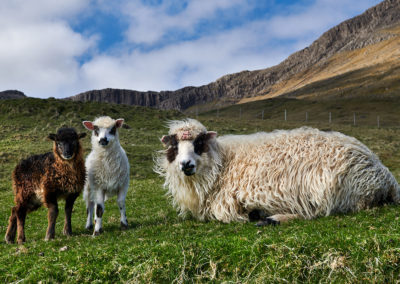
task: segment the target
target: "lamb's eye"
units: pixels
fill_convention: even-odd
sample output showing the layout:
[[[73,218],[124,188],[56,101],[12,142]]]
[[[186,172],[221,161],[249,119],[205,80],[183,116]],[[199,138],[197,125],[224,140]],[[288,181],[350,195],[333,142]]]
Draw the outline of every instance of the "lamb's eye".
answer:
[[[113,135],[115,135],[116,131],[116,126],[112,127],[112,129],[110,130],[110,134]]]
[[[96,136],[98,136],[99,132],[98,134],[98,130],[94,130],[95,137]]]

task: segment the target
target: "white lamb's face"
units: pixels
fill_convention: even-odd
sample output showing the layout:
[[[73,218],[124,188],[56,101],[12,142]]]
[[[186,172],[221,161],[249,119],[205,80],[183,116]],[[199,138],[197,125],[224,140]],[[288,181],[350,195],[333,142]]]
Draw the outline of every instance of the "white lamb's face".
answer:
[[[207,132],[199,135],[193,139],[183,140],[178,140],[176,135],[164,136],[161,140],[168,148],[166,152],[166,156],[169,163],[174,165],[176,167],[187,176],[193,175],[201,169],[205,155],[209,150],[209,146],[208,144],[210,139],[216,136],[216,132]]]
[[[114,141],[118,140],[118,134],[117,129],[121,127],[123,125],[124,119],[118,119],[114,121],[116,122],[111,122],[109,126],[108,127],[104,127],[104,123],[102,127],[101,127],[90,121],[83,121],[83,124],[87,129],[92,131],[92,145],[95,147],[108,147],[114,143]],[[111,118],[108,119],[111,120]]]
[[[113,143],[117,134],[116,127],[115,125],[105,128],[106,127],[101,127],[94,125],[94,128],[92,136],[92,143],[96,143],[94,144],[99,145],[102,147],[107,147]]]

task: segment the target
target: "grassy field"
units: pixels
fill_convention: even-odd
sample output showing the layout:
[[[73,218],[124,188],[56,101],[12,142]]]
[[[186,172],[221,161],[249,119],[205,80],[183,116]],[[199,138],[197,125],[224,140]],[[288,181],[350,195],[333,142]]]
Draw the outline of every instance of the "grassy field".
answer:
[[[400,280],[400,242],[399,207],[387,206],[361,212],[356,214],[332,216],[309,221],[300,220],[274,227],[257,228],[253,224],[208,222],[202,223],[189,218],[185,220],[178,217],[165,195],[161,180],[152,171],[152,154],[162,147],[158,139],[168,131],[164,126],[166,120],[185,117],[177,112],[167,112],[137,107],[53,100],[26,99],[13,101],[0,101],[0,236],[4,236],[10,211],[13,204],[10,175],[17,161],[31,154],[49,151],[52,144],[44,138],[63,124],[76,127],[79,131],[85,131],[81,125],[82,120],[90,120],[101,114],[107,114],[115,118],[123,117],[131,128],[120,130],[120,140],[130,159],[132,180],[127,199],[127,212],[130,229],[126,231],[119,231],[119,212],[114,198],[107,202],[103,225],[105,233],[95,239],[85,229],[85,207],[81,197],[76,201],[72,218],[73,237],[62,236],[64,202],[60,202],[60,210],[56,230],[56,239],[48,242],[43,241],[47,224],[46,209],[42,208],[28,215],[26,226],[27,241],[23,246],[0,244],[0,282],[129,282],[264,282],[395,282]],[[251,133],[257,131],[269,131],[276,128],[294,128],[306,124],[295,116],[301,117],[305,109],[314,108],[316,113],[321,113],[329,107],[326,103],[307,104],[293,100],[285,101],[276,100],[241,106],[255,112],[267,107],[278,114],[262,120],[245,114],[238,120],[238,106],[222,109],[216,117],[215,112],[199,114],[199,119],[211,130],[215,130],[221,135],[231,133]],[[314,120],[307,123],[318,128],[337,130],[356,137],[377,153],[383,162],[400,181],[400,130],[395,124],[381,128],[359,125],[355,127],[345,121],[329,124],[320,120]],[[379,101],[374,104],[377,109],[385,109],[388,116],[395,120],[397,104]],[[278,116],[282,109],[288,109],[293,118],[285,122]],[[348,102],[335,102],[345,109],[352,109]],[[89,138],[85,138],[86,153],[90,150]]]

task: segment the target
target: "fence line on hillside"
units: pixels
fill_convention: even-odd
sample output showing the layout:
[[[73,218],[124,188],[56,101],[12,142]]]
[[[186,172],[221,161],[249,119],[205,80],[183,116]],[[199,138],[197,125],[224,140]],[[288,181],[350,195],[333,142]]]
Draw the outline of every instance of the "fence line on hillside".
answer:
[[[246,120],[255,119],[278,122],[280,121],[285,122],[303,122],[311,124],[320,123],[359,126],[371,126],[379,128],[385,127],[394,128],[400,128],[400,111],[399,114],[399,120],[388,119],[384,119],[384,115],[380,114],[372,114],[368,112],[349,112],[348,116],[343,116],[343,112],[340,116],[340,118],[335,117],[335,113],[332,111],[314,113],[314,118],[313,117],[313,113],[305,110],[303,118],[299,118],[301,113],[295,112],[295,116],[291,116],[289,111],[286,109],[282,110],[282,114],[280,115],[274,112],[274,117],[267,117],[268,115],[265,109],[252,113],[252,110],[244,110],[241,106],[237,113],[232,115],[225,113],[218,108],[208,113],[208,115],[213,115],[218,118],[229,118],[231,115],[233,119]],[[191,114],[198,118],[199,116],[199,110],[197,107]],[[321,120],[321,116],[326,118]]]

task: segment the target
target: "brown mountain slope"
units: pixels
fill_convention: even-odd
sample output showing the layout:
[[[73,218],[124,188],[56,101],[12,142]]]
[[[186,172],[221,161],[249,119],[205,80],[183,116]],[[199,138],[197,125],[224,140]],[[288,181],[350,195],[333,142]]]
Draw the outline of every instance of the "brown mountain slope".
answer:
[[[296,74],[288,79],[275,84],[262,91],[265,95],[249,98],[243,98],[239,103],[266,99],[283,95],[296,96],[297,98],[314,97],[324,98],[333,95],[346,96],[362,95],[361,89],[366,95],[374,85],[379,86],[383,84],[382,80],[386,82],[386,93],[396,87],[395,81],[400,79],[400,75],[398,71],[400,67],[400,25],[392,28],[380,30],[374,33],[374,36],[390,37],[389,39],[355,50],[339,52],[323,62],[310,67],[303,71]],[[324,92],[319,88],[315,88],[316,85],[324,85],[328,92]],[[348,93],[350,89],[354,91],[354,87],[358,88],[357,93]]]
[[[293,54],[280,64],[267,69],[252,71],[245,71],[225,76],[207,85],[199,87],[188,87],[174,91],[152,92],[142,92],[126,90],[108,89],[87,92],[68,98],[73,100],[92,101],[103,101],[116,103],[135,104],[166,109],[178,109],[183,110],[195,105],[217,102],[221,104],[230,104],[247,101],[243,98],[252,98],[260,96],[264,98],[277,96],[287,92],[292,92],[316,81],[325,79],[354,70],[358,65],[361,69],[374,63],[379,64],[389,61],[374,59],[378,56],[374,53],[384,48],[389,40],[394,39],[394,43],[388,42],[392,46],[396,46],[398,35],[398,29],[392,27],[400,24],[400,0],[386,0],[362,14],[338,25],[326,32],[308,47]],[[358,54],[359,50],[372,45],[377,46],[364,53]],[[382,47],[376,44],[382,43]]]

